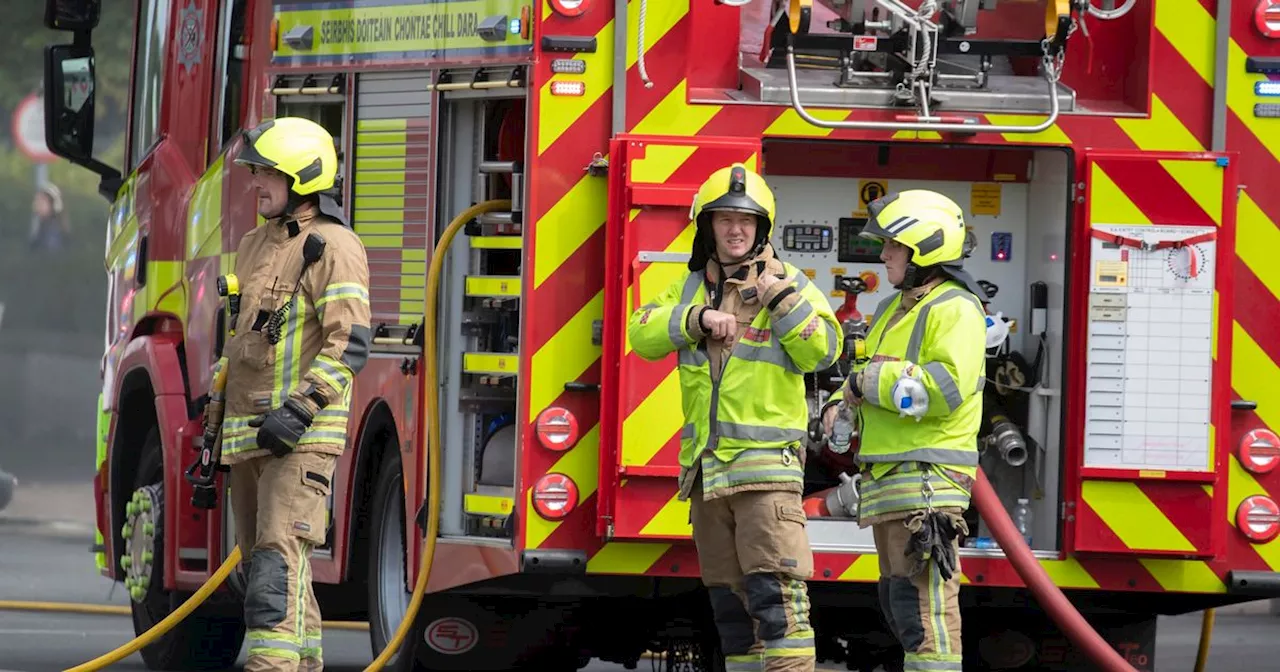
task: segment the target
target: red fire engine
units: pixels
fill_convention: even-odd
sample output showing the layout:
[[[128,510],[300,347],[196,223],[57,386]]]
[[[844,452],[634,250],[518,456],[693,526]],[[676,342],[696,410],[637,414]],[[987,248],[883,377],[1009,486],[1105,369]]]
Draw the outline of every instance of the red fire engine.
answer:
[[[404,618],[430,520],[440,528],[424,601],[400,657],[422,669],[569,668],[590,657],[633,663],[645,652],[693,649],[712,663],[718,646],[690,537],[687,503],[675,497],[680,422],[675,358],[649,363],[632,354],[624,332],[628,313],[669,284],[689,254],[691,195],[712,170],[740,160],[763,173],[779,200],[773,246],[823,288],[853,334],[862,314],[889,294],[875,248],[858,238],[867,202],[886,191],[926,186],[963,205],[971,232],[967,266],[992,299],[981,466],[1006,507],[1017,510],[1038,566],[1136,670],[1153,670],[1155,618],[1280,594],[1280,385],[1280,275],[1267,250],[1280,250],[1280,192],[1269,183],[1280,168],[1280,3],[1275,0],[790,0],[481,0],[399,1],[137,0],[125,165],[117,169],[93,159],[95,1],[49,0],[49,26],[74,32],[74,41],[47,50],[47,144],[62,156],[99,173],[112,209],[107,225],[108,311],[96,490],[102,573],[130,587],[138,632],[157,622],[212,575],[234,546],[225,496],[217,510],[194,509],[183,470],[196,454],[203,399],[222,340],[222,301],[215,291],[241,236],[257,224],[248,173],[232,164],[241,130],[271,116],[309,116],[334,134],[343,164],[338,194],[370,256],[376,350],[355,384],[349,443],[334,480],[328,544],[315,550],[314,577],[326,619],[368,619],[375,653]],[[857,498],[827,498],[849,468],[815,435],[806,449],[815,573],[810,585],[820,657],[865,670],[893,657],[896,646],[878,617],[874,544],[851,516]],[[1037,602],[975,508],[962,554],[965,650],[975,669],[1091,669]],[[152,667],[194,666],[193,650],[237,650],[242,635],[236,582],[143,652]],[[471,205],[496,200],[449,247],[435,249],[445,225]],[[428,501],[427,427],[440,430],[439,502]],[[809,381],[814,410],[849,372],[847,360]],[[438,315],[427,313],[428,263],[442,254]],[[435,380],[423,360],[427,333],[438,343]],[[439,391],[438,415],[427,418],[426,388]]]

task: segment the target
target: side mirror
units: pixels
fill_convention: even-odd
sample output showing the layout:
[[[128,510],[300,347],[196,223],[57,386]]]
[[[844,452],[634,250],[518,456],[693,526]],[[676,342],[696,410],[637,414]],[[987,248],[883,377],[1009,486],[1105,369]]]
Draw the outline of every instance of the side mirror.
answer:
[[[49,46],[45,48],[44,98],[45,106],[45,143],[51,152],[99,174],[102,178],[100,192],[109,200],[113,200],[121,184],[119,172],[93,158],[96,88],[94,50],[90,45],[76,44]]]
[[[90,31],[97,27],[99,21],[101,0],[46,0],[45,7],[44,24],[48,29],[75,32]]]
[[[96,92],[95,88],[94,53],[92,47],[75,45],[46,46],[45,81],[44,91],[46,144],[53,153],[80,164],[92,159]]]

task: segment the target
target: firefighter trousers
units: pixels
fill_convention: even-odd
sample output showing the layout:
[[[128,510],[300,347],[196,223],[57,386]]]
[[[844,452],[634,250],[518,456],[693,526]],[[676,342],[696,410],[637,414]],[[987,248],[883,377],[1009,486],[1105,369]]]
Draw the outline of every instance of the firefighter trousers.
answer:
[[[810,622],[806,579],[813,573],[813,562],[800,495],[791,491],[746,491],[704,502],[700,483],[692,491],[690,516],[704,584],[707,588],[728,672],[813,672],[815,668],[814,634]]]
[[[336,456],[312,452],[294,453],[281,458],[268,455],[233,464],[230,469],[230,499],[235,518],[237,542],[242,550],[242,569],[247,581],[245,612],[248,648],[245,672],[313,672],[322,670],[321,615],[311,582],[310,551],[325,542],[328,500]]]
[[[908,518],[873,523],[873,536],[879,560],[880,577],[878,587],[881,610],[889,626],[905,651],[903,672],[960,672],[962,659],[961,622],[958,598],[960,583],[959,537],[953,540],[957,566],[951,578],[944,581],[935,562],[930,561],[918,568],[918,559],[906,554],[912,533],[906,525]]]

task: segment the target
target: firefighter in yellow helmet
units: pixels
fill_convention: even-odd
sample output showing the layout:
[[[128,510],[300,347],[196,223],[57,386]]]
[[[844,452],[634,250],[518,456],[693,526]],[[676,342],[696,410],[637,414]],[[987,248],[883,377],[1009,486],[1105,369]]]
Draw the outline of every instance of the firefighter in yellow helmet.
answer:
[[[812,671],[816,665],[806,583],[814,568],[801,501],[807,420],[804,374],[825,369],[837,361],[842,349],[841,329],[822,291],[793,266],[778,259],[768,241],[775,214],[774,196],[762,177],[738,163],[713,173],[696,194],[690,215],[697,225],[687,274],[629,317],[630,344],[639,356],[655,361],[677,352],[684,422],[681,434],[679,498],[691,501],[691,521],[704,583],[708,588],[727,670]]]
[[[859,525],[873,528],[880,568],[879,599],[884,616],[905,651],[904,671],[959,670],[961,663],[961,627],[958,598],[960,572],[957,535],[969,533],[960,515],[967,510],[978,463],[977,438],[982,415],[986,327],[982,288],[962,269],[966,231],[962,210],[949,198],[931,191],[913,190],[887,195],[871,203],[862,236],[884,241],[881,256],[889,283],[899,291],[876,307],[865,343],[867,358],[828,403],[824,412],[824,428],[829,436],[839,401],[856,406],[862,432],[857,457],[861,469]]]
[[[245,607],[248,647],[247,671],[322,670],[321,616],[311,583],[310,552],[327,539],[328,501],[337,458],[345,448],[352,382],[366,362],[371,339],[367,257],[361,241],[346,223],[340,206],[325,192],[334,186],[338,166],[333,139],[322,126],[303,118],[276,118],[248,131],[235,162],[252,171],[258,211],[266,223],[247,233],[239,243],[232,285],[239,285],[240,311],[229,320],[231,331],[219,366],[228,367],[221,451],[222,464],[230,466],[230,498],[247,583]]]

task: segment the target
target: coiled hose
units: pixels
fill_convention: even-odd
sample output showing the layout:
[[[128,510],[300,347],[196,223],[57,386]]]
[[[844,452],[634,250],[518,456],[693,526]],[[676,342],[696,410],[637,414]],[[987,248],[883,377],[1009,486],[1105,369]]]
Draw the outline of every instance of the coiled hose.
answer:
[[[440,489],[441,440],[439,423],[435,421],[439,409],[436,332],[439,285],[445,250],[468,222],[484,212],[510,209],[511,200],[499,199],[486,201],[469,207],[451,221],[444,231],[432,254],[427,276],[426,307],[422,332],[424,341],[423,357],[425,373],[424,382],[426,405],[424,420],[426,426],[428,462],[428,506],[427,527],[418,576],[405,616],[391,640],[364,672],[379,672],[402,645],[422,603],[434,556],[439,525],[438,516]],[[241,548],[237,545],[209,579],[177,609],[149,629],[123,645],[99,657],[71,668],[65,672],[95,672],[126,658],[165,634],[204,602],[217,590],[242,559]],[[54,609],[47,603],[2,602],[0,608],[34,611],[49,611]]]

